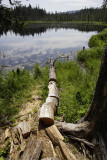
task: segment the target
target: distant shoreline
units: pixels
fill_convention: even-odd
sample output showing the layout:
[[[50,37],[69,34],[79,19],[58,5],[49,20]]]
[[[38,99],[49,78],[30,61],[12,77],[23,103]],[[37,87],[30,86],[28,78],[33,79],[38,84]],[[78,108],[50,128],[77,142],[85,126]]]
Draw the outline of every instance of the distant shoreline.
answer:
[[[81,25],[82,23],[86,24],[99,25],[107,26],[107,23],[105,22],[101,22],[89,21],[91,22],[85,21],[23,21],[26,23],[33,23],[42,24],[46,23],[44,24],[49,23],[47,24],[51,23],[55,24],[55,23],[59,24],[57,23],[62,23],[62,24],[64,23],[75,24],[73,23],[78,24],[80,23]]]

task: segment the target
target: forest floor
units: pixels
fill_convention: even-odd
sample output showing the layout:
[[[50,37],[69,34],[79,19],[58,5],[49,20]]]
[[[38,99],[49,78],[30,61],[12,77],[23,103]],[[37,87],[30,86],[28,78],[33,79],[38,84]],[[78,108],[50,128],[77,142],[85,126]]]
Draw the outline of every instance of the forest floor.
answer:
[[[10,129],[11,132],[15,126],[24,121],[25,121],[29,122],[31,129],[30,134],[28,138],[24,140],[26,145],[24,146],[27,146],[27,143],[32,139],[36,141],[37,140],[39,140],[43,142],[42,149],[42,153],[40,159],[42,159],[48,157],[56,157],[60,159],[61,160],[65,160],[65,159],[62,154],[59,147],[58,146],[54,146],[46,133],[44,129],[39,123],[38,117],[40,112],[40,108],[42,103],[42,98],[39,94],[38,96],[38,90],[40,93],[40,86],[39,86],[32,92],[32,96],[31,100],[21,105],[21,107],[20,112],[13,118],[15,118],[15,122],[7,126],[8,127],[4,126],[1,128],[0,129],[0,160],[1,160],[5,159],[3,157],[7,156],[8,153],[8,156],[15,157],[10,159],[12,160],[13,158],[14,160],[21,159],[19,156],[21,152],[20,148],[17,145],[17,148],[15,152],[10,154],[10,149],[11,147],[7,145],[7,141],[5,138],[5,132],[7,128]],[[64,136],[64,141],[69,149],[74,154],[77,159],[78,160],[87,160],[90,158],[86,159],[85,157],[83,153],[82,154],[82,149],[74,146],[74,143],[72,143],[65,137]]]

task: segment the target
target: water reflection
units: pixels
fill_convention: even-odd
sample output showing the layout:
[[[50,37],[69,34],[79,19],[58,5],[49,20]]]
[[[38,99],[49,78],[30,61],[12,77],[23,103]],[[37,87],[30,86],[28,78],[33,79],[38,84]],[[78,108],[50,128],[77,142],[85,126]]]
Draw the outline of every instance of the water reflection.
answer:
[[[15,67],[23,67],[23,66],[31,69],[35,63],[39,63],[39,64],[43,63],[46,59],[50,58],[56,55],[56,57],[59,52],[63,52],[65,54],[70,53],[83,48],[84,45],[87,49],[88,47],[88,41],[90,37],[98,32],[102,29],[100,25],[100,29],[97,28],[96,29],[94,25],[92,29],[88,24],[87,26],[75,24],[77,25],[73,26],[75,25],[69,26],[72,24],[65,24],[61,27],[60,23],[55,25],[51,24],[47,24],[43,25],[44,24],[39,25],[35,24],[30,24],[27,28],[23,30],[24,31],[20,30],[19,31],[14,28],[13,30],[7,32],[7,34],[0,37],[0,52],[4,52],[5,58],[3,56],[0,60],[1,65],[10,65],[14,68]],[[75,56],[70,57],[73,59],[74,57]],[[78,31],[77,29],[78,26]]]

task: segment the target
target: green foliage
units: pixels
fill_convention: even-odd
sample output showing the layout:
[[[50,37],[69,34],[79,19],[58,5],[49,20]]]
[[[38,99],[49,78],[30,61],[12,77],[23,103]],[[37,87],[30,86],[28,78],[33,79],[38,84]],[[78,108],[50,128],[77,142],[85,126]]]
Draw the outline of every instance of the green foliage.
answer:
[[[5,142],[5,147],[4,148],[0,150],[0,160],[4,160],[3,156],[4,157],[7,157],[8,153],[9,155],[10,147],[10,139],[7,139],[6,144]]]
[[[17,113],[18,111],[18,109],[21,103],[25,98],[28,98],[32,95],[29,93],[32,88],[34,84],[34,80],[32,76],[30,75],[29,71],[25,70],[16,69],[18,70],[15,71],[13,70],[5,74],[0,73],[0,116],[2,121],[4,121],[6,117],[8,118],[13,115]],[[11,120],[14,121],[14,119]]]
[[[77,60],[83,62],[81,63],[86,63],[86,62],[91,60],[94,59],[99,59],[100,58],[101,59],[103,51],[103,48],[99,47],[95,47],[97,48],[92,48],[87,50],[83,50],[79,52],[77,56]]]
[[[64,115],[66,123],[67,122],[77,122],[88,110],[92,100],[95,87],[94,81],[93,83],[91,75],[88,74],[83,72],[76,62],[68,61],[70,62],[61,63],[63,62],[59,62],[56,64],[56,68],[58,87],[62,88],[60,90],[59,88],[60,98],[60,103],[58,112],[59,116]]]
[[[38,64],[35,64],[34,69],[34,79],[36,79],[41,76],[41,72],[40,68]]]
[[[105,44],[107,41],[107,28],[105,28],[102,32],[96,35],[94,35],[90,38],[89,42],[89,46],[92,47],[100,47],[104,48]]]

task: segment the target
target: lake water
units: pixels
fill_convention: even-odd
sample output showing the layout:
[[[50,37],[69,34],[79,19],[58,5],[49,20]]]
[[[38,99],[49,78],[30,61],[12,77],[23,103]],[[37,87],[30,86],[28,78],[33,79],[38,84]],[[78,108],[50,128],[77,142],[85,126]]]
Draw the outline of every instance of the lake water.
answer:
[[[82,49],[84,45],[86,49],[87,47],[88,49],[88,42],[91,36],[97,33],[97,31],[88,31],[90,32],[82,31],[77,30],[79,29],[69,28],[48,28],[45,32],[41,32],[41,34],[33,33],[33,35],[31,34],[22,36],[21,34],[13,32],[14,31],[8,31],[6,35],[5,34],[0,37],[0,51],[2,54],[1,58],[0,59],[0,64],[5,65],[10,65],[12,69],[13,68],[20,67],[25,67],[31,69],[32,69],[35,63],[41,64],[49,58],[54,57],[58,57],[58,55],[60,52],[65,54],[69,54],[76,51]],[[72,58],[70,59],[75,59],[75,55],[74,55],[70,57]]]

